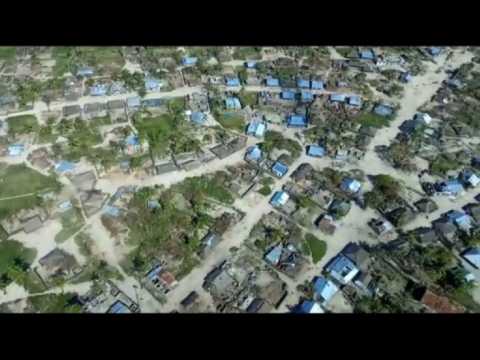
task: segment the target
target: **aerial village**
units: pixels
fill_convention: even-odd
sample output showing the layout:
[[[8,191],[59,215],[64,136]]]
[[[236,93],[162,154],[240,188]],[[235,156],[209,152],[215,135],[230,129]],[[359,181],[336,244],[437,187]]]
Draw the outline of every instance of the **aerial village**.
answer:
[[[435,47],[219,47],[2,47],[0,55],[0,312],[20,313],[468,313],[480,312],[480,123],[480,49]]]

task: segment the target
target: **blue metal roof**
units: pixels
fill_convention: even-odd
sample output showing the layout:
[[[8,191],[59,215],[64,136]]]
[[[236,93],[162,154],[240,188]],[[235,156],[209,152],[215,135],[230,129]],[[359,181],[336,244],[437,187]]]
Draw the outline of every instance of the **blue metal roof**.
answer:
[[[201,125],[206,121],[207,115],[202,112],[193,112],[191,115],[191,120],[195,123],[199,125]]]
[[[308,123],[307,118],[301,115],[292,115],[288,117],[287,122],[287,126],[290,127],[307,127],[308,125]]]
[[[279,263],[282,254],[283,248],[283,246],[282,245],[278,245],[273,248],[265,255],[265,259],[272,264],[275,265]]]
[[[273,196],[270,201],[271,204],[275,206],[281,206],[285,204],[288,201],[289,197],[288,193],[287,193],[283,191],[277,191]]]
[[[392,115],[394,110],[390,107],[382,104],[379,104],[375,106],[374,110],[373,110],[375,114],[382,116],[388,116]]]
[[[287,91],[281,91],[281,98],[287,100],[294,100],[295,98],[295,93],[292,91],[285,90]]]
[[[310,85],[309,80],[304,79],[300,78],[298,79],[297,80],[297,86],[300,88],[310,88]]]
[[[322,300],[326,302],[330,300],[337,292],[339,290],[338,288],[334,283],[322,276],[321,276],[317,278],[316,278],[313,285],[315,294],[318,297]]]
[[[346,279],[350,278],[354,274],[360,272],[353,262],[348,258],[342,254],[340,254],[331,262],[330,262],[326,268],[326,271],[330,273],[333,277],[342,282]]]
[[[240,81],[238,77],[225,77],[226,85],[229,86],[240,86]]]
[[[106,84],[97,84],[95,85],[90,87],[90,95],[93,96],[102,96],[107,94],[108,90],[108,85]]]
[[[401,76],[401,80],[405,82],[409,82],[412,78],[412,75],[408,72],[403,72]]]
[[[157,265],[152,269],[150,270],[146,276],[150,281],[154,280],[161,271],[162,271],[163,267],[161,265]]]
[[[312,101],[313,99],[313,94],[310,92],[306,91],[302,91],[301,94],[301,100],[304,101]]]
[[[109,313],[131,313],[131,312],[125,304],[119,300],[112,305],[109,311]]]
[[[319,305],[312,301],[306,300],[304,300],[301,304],[296,307],[296,312],[304,314],[317,313],[322,312],[324,311],[317,311],[320,310]]]
[[[118,217],[120,214],[120,209],[118,207],[107,205],[106,207],[105,205],[104,212],[107,214],[113,217]]]
[[[263,136],[266,129],[265,123],[257,121],[253,121],[248,125],[247,130],[247,134],[249,135],[253,135],[257,137],[261,137]]]
[[[325,150],[323,147],[316,145],[310,145],[309,147],[308,145],[307,155],[317,157],[323,157],[325,154]]]
[[[234,97],[229,97],[225,99],[226,104],[226,108],[229,109],[241,109],[241,104],[238,98]]]
[[[374,51],[368,50],[364,50],[359,52],[359,58],[367,60],[374,60],[375,56],[373,52]]]
[[[316,89],[323,90],[324,88],[324,83],[323,81],[311,80],[311,87],[312,89]]]
[[[60,161],[55,167],[55,171],[61,173],[69,171],[73,171],[75,168],[75,164],[71,162],[67,161]]]
[[[94,73],[95,72],[93,68],[91,67],[82,67],[78,69],[76,73],[77,76],[92,76]]]
[[[146,78],[145,81],[145,87],[147,91],[157,91],[161,88],[162,84],[162,81],[154,78]]]
[[[197,57],[183,57],[182,60],[182,64],[185,65],[193,65],[197,63],[198,59]]]
[[[136,145],[140,145],[140,142],[139,137],[133,134],[130,134],[125,140],[125,144],[128,145],[134,146]]]
[[[134,107],[138,107],[141,106],[141,98],[139,97],[130,97],[128,98],[127,99],[127,106],[130,108]]]
[[[275,87],[280,85],[279,80],[280,79],[269,77],[267,77],[266,81],[266,85],[268,86]]]
[[[441,183],[440,187],[440,191],[450,193],[457,194],[463,191],[464,189],[462,185],[459,180],[453,179],[455,180],[449,180],[442,183]]]
[[[8,152],[10,156],[18,156],[22,154],[24,152],[25,148],[23,144],[13,144],[9,146],[8,147]]]
[[[282,177],[288,172],[288,166],[278,161],[277,162],[276,161],[272,167],[272,170],[277,176]]]
[[[341,185],[341,189],[345,191],[357,192],[360,189],[361,185],[357,180],[350,178],[345,178],[344,180],[343,178]]]
[[[357,106],[357,107],[361,106],[361,97],[357,95],[352,95],[354,96],[350,96],[348,100],[348,104],[353,106]]]
[[[257,161],[260,159],[261,159],[262,153],[261,149],[257,146],[252,146],[254,147],[250,147],[247,151],[246,157],[248,160]]]
[[[330,101],[335,102],[345,102],[346,100],[346,95],[344,94],[331,94],[330,97]]]

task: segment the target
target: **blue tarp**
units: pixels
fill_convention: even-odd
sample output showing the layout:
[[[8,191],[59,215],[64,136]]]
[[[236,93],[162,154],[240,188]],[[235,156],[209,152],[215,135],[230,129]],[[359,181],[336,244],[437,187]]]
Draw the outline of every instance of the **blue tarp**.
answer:
[[[357,180],[350,178],[344,178],[341,184],[341,189],[345,191],[354,192],[356,192],[360,190],[361,186],[360,182],[357,181]]]
[[[437,47],[432,47],[428,48],[428,53],[429,51],[430,55],[435,56],[439,55],[441,51],[441,49]]]
[[[105,205],[104,213],[105,213],[113,217],[118,217],[120,214],[120,209],[114,206],[111,206],[107,205],[106,207]]]
[[[127,98],[127,104],[128,108],[140,107],[141,105],[141,98],[139,97],[129,97],[131,98]]]
[[[323,147],[316,145],[310,145],[309,147],[308,145],[307,155],[315,157],[323,157],[325,154],[325,150]]]
[[[440,191],[443,192],[447,193],[456,194],[455,195],[463,191],[464,189],[461,183],[457,180],[449,180],[440,184]]]
[[[270,201],[270,203],[274,206],[282,206],[288,201],[289,197],[289,196],[286,192],[282,191],[278,191],[277,190]]]
[[[128,147],[128,145],[133,146],[141,144],[140,143],[140,141],[137,135],[131,134],[125,139],[125,143]]]
[[[148,91],[159,91],[162,86],[162,81],[154,78],[146,78],[145,81],[145,89]]]
[[[245,61],[245,66],[248,68],[255,68],[256,66],[256,62],[254,61],[247,61],[246,63]]]

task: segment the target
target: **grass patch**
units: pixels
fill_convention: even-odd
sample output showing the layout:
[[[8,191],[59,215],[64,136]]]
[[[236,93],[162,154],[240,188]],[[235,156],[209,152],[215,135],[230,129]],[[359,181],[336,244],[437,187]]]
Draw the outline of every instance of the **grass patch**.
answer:
[[[238,95],[240,101],[243,107],[248,106],[252,107],[256,105],[257,103],[257,93],[255,92],[247,92],[242,90]]]
[[[57,191],[61,188],[61,184],[57,182],[54,176],[45,176],[23,164],[6,166],[0,164],[0,199],[32,193],[32,196],[21,197],[11,200],[0,200],[0,219],[5,218],[17,212],[22,209],[31,208],[41,204],[41,198],[36,196],[37,193],[50,190]]]
[[[459,288],[451,294],[452,299],[465,307],[471,311],[476,313],[480,313],[480,304],[479,304],[474,300],[472,296],[468,290],[463,288]]]
[[[1,47],[0,48],[0,61],[3,61],[7,63],[13,63],[16,57],[16,47],[7,47],[3,46]]]
[[[95,126],[101,126],[112,125],[113,123],[110,116],[108,115],[101,117],[96,117],[91,119],[91,123]]]
[[[239,113],[233,112],[218,112],[215,114],[215,118],[225,129],[235,130],[242,133],[245,129],[246,123],[243,115]]]
[[[296,141],[288,138],[284,138],[280,132],[268,130],[265,134],[264,142],[260,145],[263,151],[269,153],[275,149],[284,150],[288,151],[291,155],[291,159],[297,159],[302,153],[303,149],[301,145]]]
[[[183,259],[183,260],[179,268],[176,272],[175,276],[178,282],[180,280],[191,272],[200,262],[198,259],[192,256],[188,256]]]
[[[363,126],[368,126],[372,127],[379,128],[385,127],[389,125],[389,120],[387,117],[383,117],[376,114],[370,113],[363,113],[357,117],[357,121]]]
[[[80,313],[82,309],[81,305],[76,301],[77,295],[73,293],[65,293],[63,294],[51,294],[36,296],[29,298],[29,301],[33,311],[39,313]]]
[[[20,242],[13,240],[4,240],[0,242],[0,288],[4,288],[13,281],[16,281],[20,284],[26,283],[28,271],[31,264],[35,258],[37,250],[24,247]]]
[[[76,161],[90,153],[92,147],[101,143],[103,139],[96,125],[92,123],[84,121],[80,119],[70,120],[64,119],[56,126],[56,131],[61,135],[68,139],[68,149],[61,155],[66,159],[72,161]]]
[[[6,120],[8,124],[8,129],[9,135],[14,136],[23,134],[36,133],[39,129],[39,125],[37,120],[34,115],[23,115],[19,116],[15,116],[7,118]]]
[[[81,214],[80,209],[76,208],[72,208],[61,215],[62,230],[56,234],[55,238],[55,242],[59,243],[63,243],[67,240],[77,232],[79,231],[84,224],[84,220]]]
[[[260,49],[262,48],[256,47],[236,47],[232,55],[233,59],[238,60],[256,60],[261,59],[261,54]]]
[[[258,190],[259,193],[264,196],[269,196],[271,194],[272,190],[270,186],[268,185],[264,185],[263,187]]]
[[[439,175],[443,175],[447,173],[447,172],[451,170],[455,170],[459,168],[461,164],[457,161],[446,155],[443,154],[438,156],[430,163],[430,169],[433,174]]]
[[[309,233],[308,232],[305,236],[305,240],[308,244],[312,258],[313,263],[316,264],[323,258],[326,252],[327,246],[326,242],[322,240],[319,239],[313,235]]]
[[[74,237],[74,241],[77,246],[79,247],[79,251],[83,256],[88,257],[92,255],[92,250],[91,250],[94,243],[93,239],[87,234],[84,232],[80,232]]]

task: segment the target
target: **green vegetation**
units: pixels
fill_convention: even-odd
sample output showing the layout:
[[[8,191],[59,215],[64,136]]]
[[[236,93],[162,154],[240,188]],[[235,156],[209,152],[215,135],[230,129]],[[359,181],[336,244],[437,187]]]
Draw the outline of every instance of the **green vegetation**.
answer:
[[[80,254],[86,257],[88,257],[92,255],[92,246],[94,245],[94,241],[93,240],[89,235],[84,232],[79,232],[74,238],[74,240],[79,249]]]
[[[63,293],[61,294],[50,294],[30,297],[29,301],[33,309],[33,312],[40,313],[79,313],[83,310],[81,306],[77,299],[77,295],[73,293]]]
[[[379,128],[385,127],[389,125],[389,119],[386,117],[381,116],[373,113],[362,113],[355,119],[363,126],[368,126],[372,127]]]
[[[34,102],[39,99],[41,93],[43,89],[43,84],[39,80],[29,79],[24,80],[16,80],[16,93],[20,106],[23,107],[29,104],[33,105]]]
[[[90,258],[80,274],[76,277],[71,280],[70,283],[76,284],[88,281],[107,280],[109,279],[122,281],[124,278],[120,271],[103,260],[100,260],[96,258]]]
[[[326,242],[322,240],[319,239],[312,234],[311,233],[307,233],[304,238],[305,240],[308,244],[312,258],[313,263],[316,264],[323,258],[326,252],[327,246]]]
[[[195,132],[191,123],[185,120],[183,112],[185,105],[183,99],[172,99],[168,105],[168,113],[153,117],[149,115],[142,114],[138,114],[134,119],[135,126],[139,132],[140,141],[146,139],[150,146],[150,154],[163,155],[170,153],[176,154],[185,152],[196,151],[200,149],[200,142],[195,136]]]
[[[54,77],[62,77],[65,73],[70,72],[73,65],[74,60],[75,56],[75,51],[73,47],[53,47],[52,52],[52,57],[55,61],[55,64],[53,68],[53,73]]]
[[[39,128],[37,142],[40,144],[47,144],[54,143],[56,140],[58,136],[54,133],[54,124],[55,120],[53,118],[49,118],[46,125]]]
[[[229,205],[233,203],[233,197],[224,185],[229,181],[228,174],[224,172],[218,172],[209,176],[188,178],[183,182],[175,185],[161,192],[154,188],[143,188],[136,192],[130,204],[131,211],[127,219],[127,223],[130,229],[129,236],[129,243],[135,248],[129,255],[123,266],[128,273],[142,273],[147,270],[153,259],[166,254],[180,261],[171,270],[177,278],[186,275],[198,261],[197,255],[200,245],[200,239],[204,231],[212,226],[215,220],[209,215],[208,211],[212,204],[220,202]],[[161,207],[161,211],[153,211],[145,206],[148,199],[157,199]]]
[[[399,193],[402,189],[400,183],[392,177],[388,175],[381,174],[381,175],[372,176],[371,180],[374,186],[373,190],[365,194],[365,199],[368,206],[374,208],[378,208],[387,203],[392,202],[398,199]]]
[[[62,230],[56,234],[55,238],[55,242],[60,243],[64,242],[72,236],[79,231],[84,224],[84,220],[79,208],[72,208],[61,215]]]
[[[42,203],[42,199],[36,195],[39,193],[49,191],[59,191],[62,185],[56,181],[55,176],[45,176],[23,164],[21,165],[12,165],[6,166],[0,163],[0,199],[24,195],[28,195],[20,197],[14,199],[14,201],[10,200],[0,200],[0,219],[8,217],[22,209],[32,208]]]
[[[0,242],[0,288],[4,288],[13,281],[16,281],[21,284],[25,284],[27,277],[29,277],[28,272],[30,265],[36,257],[36,249],[25,248],[20,242],[13,240],[4,240]]]
[[[126,88],[132,91],[137,91],[142,98],[146,93],[145,82],[145,78],[144,74],[140,72],[136,72],[132,73],[125,69],[124,68],[116,78],[124,83]]]
[[[9,47],[4,46],[0,47],[0,61],[2,61],[6,63],[10,63],[10,64],[14,62],[16,57],[16,48],[14,47]]]
[[[271,194],[272,190],[270,186],[268,185],[264,185],[263,187],[258,190],[259,193],[264,196],[269,196]]]
[[[22,115],[10,117],[6,119],[8,126],[9,135],[13,136],[25,134],[34,133],[38,131],[39,127],[36,117],[33,115]]]
[[[430,164],[430,170],[433,174],[438,175],[445,175],[448,171],[457,169],[462,165],[450,154],[439,154]]]
[[[101,143],[103,139],[96,125],[95,124],[78,119],[73,120],[62,119],[56,128],[57,132],[68,140],[68,149],[61,154],[66,160],[77,161],[82,157],[87,155],[92,149],[92,147]]]
[[[108,47],[76,47],[75,51],[78,63],[82,63],[90,66],[97,67],[112,69],[117,69],[121,68],[125,65],[125,61],[122,54],[121,48],[112,46]]]
[[[266,152],[271,152],[273,149],[286,150],[291,154],[291,159],[297,159],[301,154],[303,150],[301,145],[296,141],[292,139],[284,138],[280,132],[268,130],[265,134],[264,141],[261,145],[262,150]]]
[[[237,112],[221,112],[219,111],[214,113],[215,119],[226,129],[235,130],[239,132],[244,132],[246,124],[244,117],[241,113]]]
[[[239,60],[252,60],[261,59],[261,48],[259,47],[236,47],[232,55],[234,59]]]
[[[257,103],[257,93],[255,92],[250,92],[244,91],[243,89],[239,92],[238,97],[243,107],[248,106],[252,107],[256,105]]]

